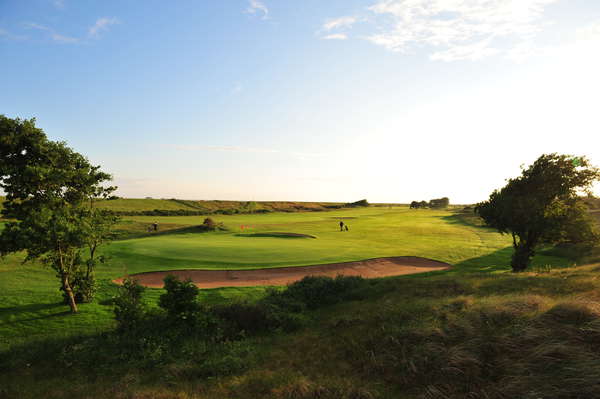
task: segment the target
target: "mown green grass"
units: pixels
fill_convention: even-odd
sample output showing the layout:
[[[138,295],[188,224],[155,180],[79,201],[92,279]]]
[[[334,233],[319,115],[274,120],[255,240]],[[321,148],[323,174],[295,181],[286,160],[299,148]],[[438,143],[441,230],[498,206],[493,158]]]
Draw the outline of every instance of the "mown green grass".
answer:
[[[507,271],[511,252],[509,239],[491,230],[475,226],[448,211],[370,208],[329,212],[279,213],[212,217],[218,222],[223,222],[229,231],[201,233],[192,229],[164,231],[165,227],[184,228],[201,224],[204,217],[130,217],[125,221],[127,234],[147,235],[145,237],[116,241],[102,251],[111,258],[107,264],[98,266],[97,275],[101,286],[95,303],[82,305],[80,314],[72,316],[65,312],[69,309],[62,304],[57,281],[52,271],[37,264],[21,265],[22,256],[12,256],[0,261],[0,350],[22,343],[54,337],[86,334],[107,329],[113,325],[110,300],[117,288],[111,281],[124,275],[148,271],[187,269],[247,269],[263,267],[297,266],[359,260],[385,256],[420,256],[450,263],[455,267],[444,274],[457,275],[473,272],[501,273]],[[208,301],[215,302],[244,297],[255,298],[264,293],[264,287],[202,290],[201,297]],[[262,237],[243,237],[240,233],[263,233],[268,232],[289,232],[315,235],[317,239],[293,239]],[[569,265],[568,259],[541,255],[534,260],[536,265],[552,264],[556,267]],[[160,230],[158,234],[147,234],[146,226],[155,221],[159,222]],[[148,302],[153,305],[163,290],[149,290]],[[350,227],[349,232],[340,232],[338,223],[341,217]]]

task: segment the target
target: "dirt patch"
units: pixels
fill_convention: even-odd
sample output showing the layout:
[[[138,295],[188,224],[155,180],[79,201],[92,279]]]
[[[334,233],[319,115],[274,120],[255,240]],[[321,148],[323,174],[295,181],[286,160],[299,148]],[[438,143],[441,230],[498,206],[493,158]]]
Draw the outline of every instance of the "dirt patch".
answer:
[[[391,257],[387,258],[379,258],[360,261],[308,266],[247,270],[182,270],[142,273],[129,276],[146,287],[163,288],[163,279],[168,275],[174,275],[182,279],[190,278],[199,288],[263,286],[282,286],[292,283],[310,275],[336,277],[337,275],[360,276],[367,278],[385,277],[428,272],[449,269],[451,265],[438,261],[416,257]],[[122,284],[122,278],[113,281],[118,284]]]
[[[318,237],[311,235],[298,233],[282,232],[271,232],[267,233],[261,233],[241,234],[237,234],[237,236],[244,237],[257,237],[278,238],[310,238],[315,239]]]

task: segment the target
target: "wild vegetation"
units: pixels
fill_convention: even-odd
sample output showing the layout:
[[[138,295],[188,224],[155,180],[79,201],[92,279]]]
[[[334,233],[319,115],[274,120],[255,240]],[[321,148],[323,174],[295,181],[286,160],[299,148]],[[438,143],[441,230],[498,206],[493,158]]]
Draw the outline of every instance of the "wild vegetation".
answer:
[[[597,347],[600,340],[600,321],[597,272],[599,265],[562,269],[540,268],[530,274],[467,274],[459,279],[446,275],[363,281],[349,287],[340,302],[339,291],[324,291],[322,283],[299,283],[280,293],[276,303],[304,307],[287,325],[293,325],[292,331],[271,332],[263,330],[268,324],[257,303],[236,302],[211,308],[188,300],[172,300],[174,290],[166,291],[171,300],[163,299],[150,324],[134,326],[136,333],[113,333],[50,341],[18,347],[3,355],[0,365],[0,391],[7,397],[31,397],[166,398],[316,398],[513,398],[517,397],[556,398],[593,397],[600,395],[600,357]],[[331,292],[337,303],[315,300],[316,309],[301,301]],[[215,320],[232,321],[220,333],[216,328]],[[180,316],[190,314],[190,303],[198,318],[191,320]],[[68,377],[71,384],[58,385]],[[170,303],[186,305],[175,308]]]

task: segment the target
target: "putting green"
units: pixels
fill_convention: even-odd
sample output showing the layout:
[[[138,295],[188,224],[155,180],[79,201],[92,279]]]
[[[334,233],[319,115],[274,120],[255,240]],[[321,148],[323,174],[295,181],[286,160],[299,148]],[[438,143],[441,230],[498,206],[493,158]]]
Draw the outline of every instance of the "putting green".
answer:
[[[122,276],[123,272],[131,274],[145,272],[190,269],[218,270],[222,269],[235,270],[315,265],[384,257],[413,256],[434,259],[454,265],[460,270],[496,267],[507,268],[510,260],[510,239],[492,230],[469,225],[448,211],[371,208],[330,212],[261,214],[253,215],[212,216],[215,221],[224,223],[228,231],[202,233],[191,231],[162,233],[152,236],[115,242],[108,247],[105,252],[111,255],[110,276],[114,278]],[[199,225],[204,217],[130,217],[131,220],[140,224],[158,222],[159,226],[168,225]],[[315,236],[319,239],[286,239],[270,236],[275,231],[284,231]],[[349,231],[339,231],[339,219],[349,225]],[[543,258],[545,262],[559,260]],[[249,238],[252,234],[260,238]]]

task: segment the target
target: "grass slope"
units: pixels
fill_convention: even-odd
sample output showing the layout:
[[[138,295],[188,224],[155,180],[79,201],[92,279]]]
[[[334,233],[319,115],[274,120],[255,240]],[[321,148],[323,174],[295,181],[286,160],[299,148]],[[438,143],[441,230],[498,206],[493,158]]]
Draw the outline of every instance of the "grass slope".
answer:
[[[510,274],[470,273],[460,276],[436,275],[383,279],[373,283],[373,289],[361,298],[312,312],[309,326],[295,333],[261,336],[243,341],[220,366],[218,374],[206,377],[205,358],[178,360],[152,368],[122,367],[118,358],[111,363],[75,367],[68,359],[86,346],[85,340],[68,341],[14,354],[0,362],[0,396],[20,398],[114,398],[211,399],[222,398],[311,399],[315,398],[346,399],[462,399],[466,398],[495,399],[518,398],[561,399],[600,397],[600,282],[597,278],[599,264],[540,273]],[[222,368],[223,364],[237,365],[235,371]]]

